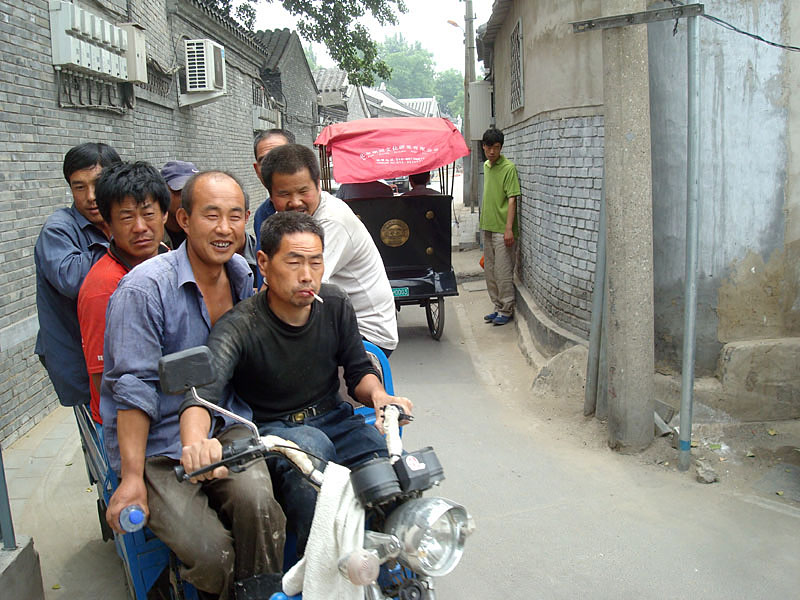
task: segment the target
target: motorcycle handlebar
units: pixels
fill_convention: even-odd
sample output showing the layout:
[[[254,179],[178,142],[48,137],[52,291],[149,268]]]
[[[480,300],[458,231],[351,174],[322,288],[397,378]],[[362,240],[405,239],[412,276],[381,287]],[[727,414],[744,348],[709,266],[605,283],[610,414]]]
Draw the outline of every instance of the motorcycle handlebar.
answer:
[[[261,440],[256,441],[250,438],[242,438],[225,445],[222,448],[222,460],[187,474],[182,464],[174,467],[174,472],[179,482],[187,481],[196,476],[209,472],[221,466],[236,465],[240,465],[253,459],[266,454],[267,450],[261,442]]]
[[[258,439],[244,438],[223,446],[221,460],[191,473],[187,473],[182,465],[174,466],[174,472],[179,482],[188,481],[195,477],[211,471],[221,466],[228,466],[235,471],[241,469],[246,464],[258,458],[263,458],[269,453],[280,453],[290,460],[293,465],[310,478],[313,483],[321,485],[324,475],[316,469],[306,454],[294,443],[275,436],[266,436]]]

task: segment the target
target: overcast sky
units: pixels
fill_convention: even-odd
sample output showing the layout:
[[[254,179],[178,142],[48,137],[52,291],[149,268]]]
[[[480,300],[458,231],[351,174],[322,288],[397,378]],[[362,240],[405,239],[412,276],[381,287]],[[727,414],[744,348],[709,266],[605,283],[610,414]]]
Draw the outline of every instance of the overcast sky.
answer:
[[[380,42],[396,33],[400,33],[410,42],[419,41],[423,47],[433,54],[436,72],[454,68],[463,74],[465,62],[464,36],[462,30],[447,23],[448,20],[453,20],[464,28],[465,2],[457,0],[404,0],[409,12],[399,15],[399,22],[397,26],[382,27],[374,20],[365,18],[364,22],[370,31],[374,40]],[[283,9],[280,0],[274,0],[270,3],[262,1],[256,4],[257,16],[255,26],[256,30],[286,28],[295,29],[295,19]],[[475,14],[474,29],[485,22],[490,18],[493,0],[473,0],[473,10]],[[334,66],[325,52],[324,46],[314,45],[314,52],[321,66]],[[481,73],[480,64],[476,69],[476,73]]]

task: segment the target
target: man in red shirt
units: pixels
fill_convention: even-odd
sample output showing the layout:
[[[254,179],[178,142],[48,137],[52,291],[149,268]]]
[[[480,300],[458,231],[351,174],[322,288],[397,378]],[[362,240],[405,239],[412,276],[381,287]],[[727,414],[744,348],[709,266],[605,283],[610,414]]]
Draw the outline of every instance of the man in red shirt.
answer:
[[[146,162],[112,164],[103,170],[96,184],[96,201],[100,214],[110,230],[112,239],[107,252],[89,271],[79,291],[77,306],[84,354],[90,379],[91,413],[96,423],[102,423],[99,410],[99,392],[103,369],[103,345],[107,304],[122,277],[135,266],[167,249],[162,242],[170,201],[170,193],[164,180],[156,169]]]

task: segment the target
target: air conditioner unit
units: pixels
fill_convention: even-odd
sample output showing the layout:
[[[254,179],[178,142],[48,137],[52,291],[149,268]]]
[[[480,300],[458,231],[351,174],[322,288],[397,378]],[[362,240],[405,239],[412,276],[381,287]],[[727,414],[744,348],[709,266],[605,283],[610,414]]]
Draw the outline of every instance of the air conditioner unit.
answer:
[[[226,91],[225,48],[210,39],[185,40],[186,93]]]
[[[224,47],[209,39],[184,40],[185,50],[185,71],[181,79],[181,90],[178,101],[180,107],[193,106],[200,106],[222,98],[227,94],[227,87],[225,57]]]

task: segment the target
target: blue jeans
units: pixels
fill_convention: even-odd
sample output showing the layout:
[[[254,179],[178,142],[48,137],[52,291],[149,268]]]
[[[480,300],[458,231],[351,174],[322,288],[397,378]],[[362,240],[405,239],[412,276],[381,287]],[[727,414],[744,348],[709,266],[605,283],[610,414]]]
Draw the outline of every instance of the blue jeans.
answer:
[[[384,438],[374,426],[366,424],[362,416],[353,414],[353,408],[348,402],[341,402],[338,406],[321,415],[309,418],[302,424],[286,420],[271,421],[259,424],[260,435],[275,435],[296,443],[303,449],[325,461],[332,461],[349,468],[357,466],[377,456],[386,457],[388,454]],[[316,489],[284,457],[271,457],[267,461],[273,481],[274,492],[287,517],[287,529],[296,533],[298,557],[303,554],[310,530],[317,498]]]

